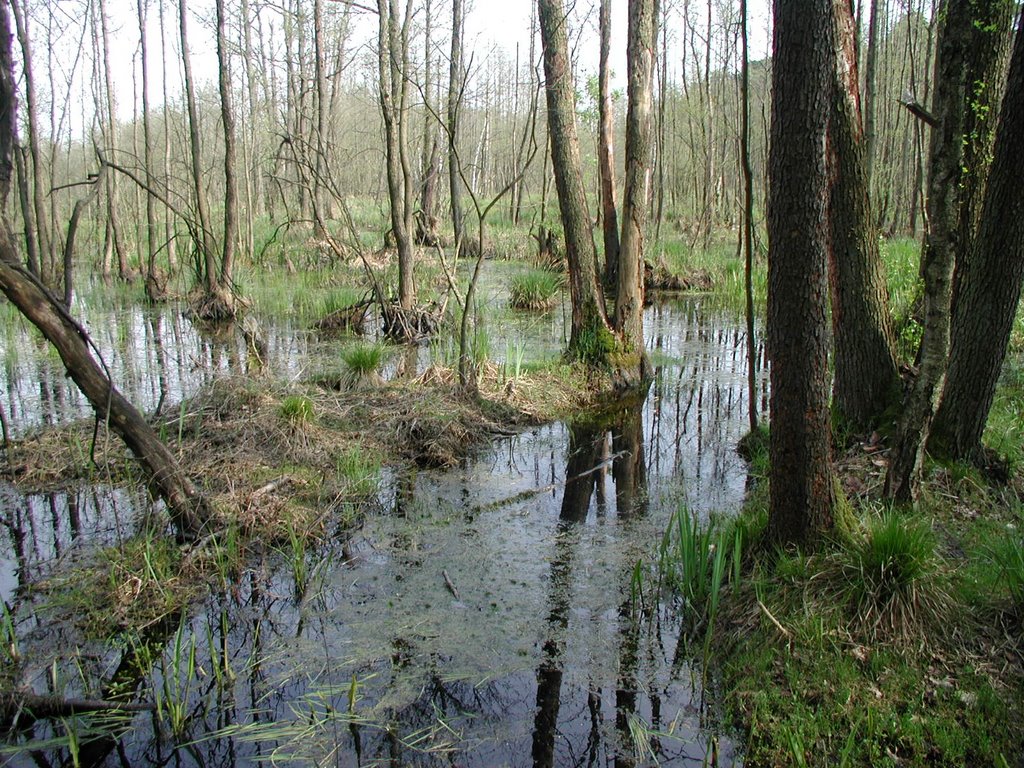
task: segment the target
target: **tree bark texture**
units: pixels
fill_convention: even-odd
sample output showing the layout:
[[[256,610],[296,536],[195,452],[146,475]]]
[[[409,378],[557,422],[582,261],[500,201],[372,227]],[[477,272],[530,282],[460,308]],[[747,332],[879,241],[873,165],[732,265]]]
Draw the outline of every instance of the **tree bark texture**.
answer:
[[[1024,26],[1017,31],[1007,85],[996,132],[994,152],[979,223],[972,250],[963,270],[959,298],[953,311],[949,358],[944,390],[928,446],[955,458],[969,458],[978,452],[1008,344],[1024,278],[1024,199],[1019,188],[1024,174]]]
[[[404,24],[399,24],[396,0],[378,0],[379,27],[378,34],[379,96],[385,131],[386,165],[392,227],[398,254],[399,290],[399,304],[404,309],[411,309],[415,302],[415,287],[413,279],[413,253],[411,227],[411,182],[404,144],[407,115],[405,106],[407,87],[405,76],[405,32],[408,22],[408,12]]]
[[[617,283],[619,248],[618,216],[615,191],[614,130],[613,105],[610,84],[610,70],[611,0],[601,0],[600,9],[599,110],[599,129],[598,162],[601,191],[602,226],[605,263],[604,278],[605,285],[613,287]]]
[[[628,8],[627,59],[628,83],[622,235],[618,269],[614,324],[622,339],[627,356],[636,358],[634,365],[624,364],[620,373],[628,378],[620,384],[627,386],[635,386],[654,375],[644,345],[643,318],[644,286],[644,239],[649,207],[651,140],[653,112],[653,77],[657,36],[657,0],[630,0]]]
[[[857,54],[852,0],[833,0],[834,63],[828,133],[830,246],[829,250],[834,358],[833,404],[848,426],[857,432],[871,429],[882,413],[901,393],[894,338],[888,311],[888,297],[879,248],[879,239],[870,203],[865,138],[862,130],[856,58]]]
[[[992,160],[994,133],[1006,82],[1006,72],[1016,6],[1015,0],[976,0],[973,4],[973,22],[967,32],[966,89],[964,104],[963,153],[959,183],[960,189],[958,219],[959,236],[953,282],[953,305],[957,301],[962,261],[970,257],[985,192],[985,186]]]
[[[768,535],[779,544],[813,544],[834,527],[834,490],[828,394],[827,361],[829,335],[827,315],[826,130],[830,83],[832,0],[775,0],[774,7],[771,143],[769,162],[768,234],[770,243],[768,277],[768,340],[771,363],[770,504]]]
[[[925,321],[919,355],[919,370],[908,395],[898,424],[885,483],[885,494],[900,503],[912,503],[918,495],[921,469],[931,423],[943,385],[949,346],[952,271],[958,246],[959,179],[962,160],[965,117],[962,107],[967,91],[967,45],[973,20],[973,0],[946,0],[941,7],[935,67],[935,86],[932,115],[938,121],[932,130],[927,205],[929,228],[922,253],[921,274],[924,281]]]
[[[602,362],[615,342],[607,322],[596,273],[595,249],[581,169],[580,151],[575,119],[575,95],[568,49],[565,13],[562,0],[538,0],[538,15],[543,51],[548,122],[552,162],[564,233],[572,309],[569,356],[588,362]]]

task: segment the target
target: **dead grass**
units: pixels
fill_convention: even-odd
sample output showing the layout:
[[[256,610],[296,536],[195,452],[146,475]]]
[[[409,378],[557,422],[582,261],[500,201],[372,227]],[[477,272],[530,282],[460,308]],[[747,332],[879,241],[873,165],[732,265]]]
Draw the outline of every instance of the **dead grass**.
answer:
[[[186,469],[222,509],[242,509],[247,495],[279,476],[290,476],[316,491],[319,502],[334,470],[337,454],[354,446],[381,457],[386,464],[439,468],[453,466],[470,451],[497,435],[554,419],[593,404],[594,397],[586,380],[570,368],[543,370],[510,380],[495,366],[488,366],[479,375],[479,398],[460,395],[456,376],[450,369],[432,368],[416,380],[403,380],[342,392],[312,382],[293,384],[271,383],[238,377],[217,380],[153,424]],[[138,471],[120,440],[103,426],[85,420],[58,428],[45,428],[12,443],[0,462],[0,474],[7,475],[25,492],[49,490],[85,480],[118,484],[137,480]],[[311,417],[299,420],[282,415],[282,403],[291,397],[309,400]]]

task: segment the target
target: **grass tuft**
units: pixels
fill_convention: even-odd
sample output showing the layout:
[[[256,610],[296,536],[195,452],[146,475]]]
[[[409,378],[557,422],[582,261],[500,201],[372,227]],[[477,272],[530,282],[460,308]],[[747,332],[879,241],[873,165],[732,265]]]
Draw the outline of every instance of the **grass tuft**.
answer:
[[[342,359],[344,366],[344,382],[348,388],[355,388],[380,384],[382,380],[379,373],[385,357],[385,347],[378,343],[359,343],[346,348],[342,353]]]
[[[293,425],[298,425],[312,423],[315,419],[315,410],[313,402],[308,397],[301,395],[292,395],[284,398],[281,403],[279,410],[280,416]]]
[[[826,566],[825,573],[835,578],[838,596],[867,636],[875,640],[887,638],[902,639],[928,634],[940,627],[950,599],[943,580],[939,575],[942,562],[931,527],[927,522],[892,512],[868,520],[863,535],[856,535],[842,544],[833,557],[832,568]]]
[[[563,283],[563,277],[551,271],[540,269],[531,269],[513,277],[511,281],[509,303],[515,309],[538,311],[549,309],[555,305]]]

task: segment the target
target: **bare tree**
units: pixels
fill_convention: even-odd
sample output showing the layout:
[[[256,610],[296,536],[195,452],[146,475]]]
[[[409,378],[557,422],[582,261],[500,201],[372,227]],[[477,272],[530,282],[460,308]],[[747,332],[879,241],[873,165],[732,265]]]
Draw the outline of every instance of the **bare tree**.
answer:
[[[614,120],[610,78],[611,0],[601,0],[599,25],[600,29],[599,88],[599,125],[598,164],[601,194],[601,213],[605,262],[604,279],[605,285],[612,286],[617,284],[619,253],[619,242],[618,219],[615,191],[614,138]]]
[[[415,302],[415,286],[413,272],[412,212],[412,180],[409,165],[407,145],[408,115],[407,105],[408,93],[407,67],[408,29],[412,13],[412,0],[407,0],[404,17],[400,20],[396,0],[378,0],[378,44],[379,98],[384,124],[387,174],[392,230],[398,253],[399,291],[399,305],[402,310],[411,310]]]

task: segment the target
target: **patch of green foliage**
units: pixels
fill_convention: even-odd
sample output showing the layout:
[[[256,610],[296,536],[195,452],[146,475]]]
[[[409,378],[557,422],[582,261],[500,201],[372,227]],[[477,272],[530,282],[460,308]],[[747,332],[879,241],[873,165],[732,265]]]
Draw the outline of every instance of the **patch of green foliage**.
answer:
[[[745,544],[758,555],[743,562],[746,569],[736,589],[724,592],[716,634],[717,661],[727,712],[746,732],[746,766],[914,766],[1015,765],[1022,755],[1024,681],[1020,667],[986,664],[1005,639],[996,627],[1013,597],[1024,560],[1019,543],[997,549],[986,544],[1004,523],[978,516],[967,521],[954,517],[964,504],[945,503],[954,495],[946,489],[922,501],[922,517],[867,513],[849,537],[814,552],[772,552]],[[763,527],[767,505],[757,494],[734,525],[756,536]],[[957,563],[941,554],[951,545],[959,556]],[[949,482],[975,486],[948,473]],[[970,502],[983,506],[985,493]]]
[[[537,269],[531,269],[513,276],[510,285],[509,303],[513,308],[528,310],[544,310],[553,306],[564,281],[562,276],[549,270]]]
[[[311,423],[315,420],[315,407],[311,399],[303,395],[291,395],[284,398],[279,407],[279,412],[280,416],[292,425],[297,425]]]
[[[920,342],[923,328],[918,316],[920,312],[919,304],[923,294],[923,283],[919,273],[921,245],[915,239],[891,239],[881,242],[881,253],[884,264],[889,295],[889,312],[897,343],[897,351],[901,360],[912,362]]]

